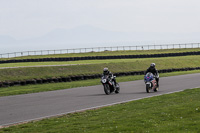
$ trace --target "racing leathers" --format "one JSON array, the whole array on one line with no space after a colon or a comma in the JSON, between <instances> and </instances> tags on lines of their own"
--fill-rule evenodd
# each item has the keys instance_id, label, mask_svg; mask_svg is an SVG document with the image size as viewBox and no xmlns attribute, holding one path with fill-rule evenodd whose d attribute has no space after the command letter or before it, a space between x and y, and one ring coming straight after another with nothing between
<instances>
[{"instance_id":1,"label":"racing leathers","mask_svg":"<svg viewBox=\"0 0 200 133\"><path fill-rule=\"evenodd\" d=\"M114 81L116 87L116 80L113 75L110 71L106 71L108 72L103 72L104 77L106 75L110 76L108 77L112 79L112 81Z\"/></svg>"}]
</instances>

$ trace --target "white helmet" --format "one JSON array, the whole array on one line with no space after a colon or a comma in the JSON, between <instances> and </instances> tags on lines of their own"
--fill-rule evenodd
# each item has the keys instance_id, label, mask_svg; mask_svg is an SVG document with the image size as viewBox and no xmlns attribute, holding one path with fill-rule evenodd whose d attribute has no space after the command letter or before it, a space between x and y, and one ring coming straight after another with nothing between
<instances>
[{"instance_id":1,"label":"white helmet","mask_svg":"<svg viewBox=\"0 0 200 133\"><path fill-rule=\"evenodd\" d=\"M104 68L103 70L104 74L108 74L108 68Z\"/></svg>"},{"instance_id":2,"label":"white helmet","mask_svg":"<svg viewBox=\"0 0 200 133\"><path fill-rule=\"evenodd\" d=\"M155 68L155 63L151 63L150 67L151 67Z\"/></svg>"}]
</instances>

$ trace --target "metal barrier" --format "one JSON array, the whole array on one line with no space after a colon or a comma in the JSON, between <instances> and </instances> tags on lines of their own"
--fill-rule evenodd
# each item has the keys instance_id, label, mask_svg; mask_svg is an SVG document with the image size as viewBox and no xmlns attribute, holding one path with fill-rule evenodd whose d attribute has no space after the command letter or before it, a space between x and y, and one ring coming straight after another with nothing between
<instances>
[{"instance_id":1,"label":"metal barrier","mask_svg":"<svg viewBox=\"0 0 200 133\"><path fill-rule=\"evenodd\" d=\"M50 50L46 50L32 51L28 51L18 52L8 53L0 54L0 58L7 58L18 57L34 55L46 55L59 54L76 53L83 53L94 52L111 51L129 50L151 50L168 49L185 48L198 48L200 47L200 43L189 43L185 44L172 44L154 45L149 45L131 46L122 46L106 47L102 47L84 48L68 49Z\"/></svg>"}]
</instances>

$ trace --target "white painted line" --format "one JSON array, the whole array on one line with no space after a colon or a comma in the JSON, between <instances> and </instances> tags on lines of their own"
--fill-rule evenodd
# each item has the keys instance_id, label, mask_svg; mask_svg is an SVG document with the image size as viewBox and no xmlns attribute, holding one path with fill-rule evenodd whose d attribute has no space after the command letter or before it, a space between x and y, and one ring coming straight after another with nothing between
<instances>
[{"instance_id":1,"label":"white painted line","mask_svg":"<svg viewBox=\"0 0 200 133\"><path fill-rule=\"evenodd\" d=\"M0 67L0 69L8 69L19 68L23 68L36 67L46 67L59 66L69 66L80 65L84 65L93 64L91 63L88 63L84 64L70 64L56 65L43 65L29 66L25 66L11 67Z\"/></svg>"}]
</instances>

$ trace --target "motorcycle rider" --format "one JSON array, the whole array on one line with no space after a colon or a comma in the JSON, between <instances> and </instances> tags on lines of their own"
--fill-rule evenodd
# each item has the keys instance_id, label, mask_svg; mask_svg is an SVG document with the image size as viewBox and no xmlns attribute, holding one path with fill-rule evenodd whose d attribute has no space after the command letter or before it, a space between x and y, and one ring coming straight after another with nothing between
<instances>
[{"instance_id":1,"label":"motorcycle rider","mask_svg":"<svg viewBox=\"0 0 200 133\"><path fill-rule=\"evenodd\" d=\"M155 77L157 84L158 88L159 86L159 74L156 68L155 67L155 63L151 63L149 68L146 70L145 74L146 76L146 73L151 72Z\"/></svg>"},{"instance_id":2,"label":"motorcycle rider","mask_svg":"<svg viewBox=\"0 0 200 133\"><path fill-rule=\"evenodd\" d=\"M116 80L113 75L108 69L109 68L104 68L103 71L103 76L108 75L110 79L111 77L112 81L114 81L116 87Z\"/></svg>"}]
</instances>

